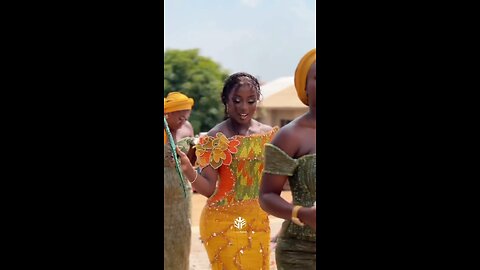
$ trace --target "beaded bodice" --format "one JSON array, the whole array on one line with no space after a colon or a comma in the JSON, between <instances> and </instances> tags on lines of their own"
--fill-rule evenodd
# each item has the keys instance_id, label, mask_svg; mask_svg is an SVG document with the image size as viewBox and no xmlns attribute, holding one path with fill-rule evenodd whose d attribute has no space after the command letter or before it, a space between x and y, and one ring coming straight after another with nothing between
<instances>
[{"instance_id":1,"label":"beaded bodice","mask_svg":"<svg viewBox=\"0 0 480 270\"><path fill-rule=\"evenodd\" d=\"M261 181L264 164L264 147L265 143L270 142L278 130L276 126L269 132L262 134L256 134L248 136L235 136L228 138L222 133L217 133L215 137L209 136L202 137L196 147L197 163L202 169L209 165L218 171L219 177L215 193L209 198L207 203L210 205L222 206L251 199L258 199L258 195Z\"/></svg>"},{"instance_id":2,"label":"beaded bodice","mask_svg":"<svg viewBox=\"0 0 480 270\"><path fill-rule=\"evenodd\" d=\"M316 200L316 154L311 154L303 156L297 159L294 159L289 156L279 148L274 145L267 143L265 146L265 168L264 172L277 175L284 175L288 176L289 184L292 192L293 204L311 208ZM288 220L287 230L283 236L297 238L311 241L315 241L316 237L316 233L307 226L301 227Z\"/></svg>"}]
</instances>

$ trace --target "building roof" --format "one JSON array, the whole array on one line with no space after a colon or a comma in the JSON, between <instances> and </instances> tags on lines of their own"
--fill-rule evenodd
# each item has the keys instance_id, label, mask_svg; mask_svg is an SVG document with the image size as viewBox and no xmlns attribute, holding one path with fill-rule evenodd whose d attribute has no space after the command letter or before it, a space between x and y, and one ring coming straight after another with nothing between
<instances>
[{"instance_id":1,"label":"building roof","mask_svg":"<svg viewBox=\"0 0 480 270\"><path fill-rule=\"evenodd\" d=\"M294 77L282 77L260 86L262 95L262 101L258 105L258 107L263 108L283 108L287 109L302 108L308 107L302 103L299 99L294 85Z\"/></svg>"}]
</instances>

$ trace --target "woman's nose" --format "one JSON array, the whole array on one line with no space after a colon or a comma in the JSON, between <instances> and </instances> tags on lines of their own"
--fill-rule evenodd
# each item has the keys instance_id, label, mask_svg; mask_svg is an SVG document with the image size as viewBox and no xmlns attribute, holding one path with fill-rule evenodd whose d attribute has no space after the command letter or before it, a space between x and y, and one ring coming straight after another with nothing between
<instances>
[{"instance_id":1,"label":"woman's nose","mask_svg":"<svg viewBox=\"0 0 480 270\"><path fill-rule=\"evenodd\" d=\"M242 104L241 102L239 109L240 113L246 113L248 110L248 103L244 102Z\"/></svg>"}]
</instances>

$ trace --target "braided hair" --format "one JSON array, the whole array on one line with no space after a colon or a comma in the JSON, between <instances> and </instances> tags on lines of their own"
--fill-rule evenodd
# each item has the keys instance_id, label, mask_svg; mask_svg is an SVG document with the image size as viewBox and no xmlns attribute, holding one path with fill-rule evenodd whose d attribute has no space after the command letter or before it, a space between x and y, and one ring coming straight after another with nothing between
<instances>
[{"instance_id":1,"label":"braided hair","mask_svg":"<svg viewBox=\"0 0 480 270\"><path fill-rule=\"evenodd\" d=\"M224 86L221 95L221 100L225 107L224 112L225 113L224 120L229 118L227 110L227 106L228 98L231 92L236 90L242 86L248 85L253 88L256 92L257 96L257 100L260 100L261 93L260 89L260 85L258 81L254 76L244 72L240 72L230 75L225 81Z\"/></svg>"}]
</instances>

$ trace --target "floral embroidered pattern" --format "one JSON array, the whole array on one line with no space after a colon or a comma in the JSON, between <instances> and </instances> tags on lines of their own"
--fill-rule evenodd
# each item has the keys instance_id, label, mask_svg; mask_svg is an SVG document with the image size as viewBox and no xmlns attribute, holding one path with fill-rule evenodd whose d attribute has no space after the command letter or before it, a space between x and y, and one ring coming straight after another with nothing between
<instances>
[{"instance_id":1,"label":"floral embroidered pattern","mask_svg":"<svg viewBox=\"0 0 480 270\"><path fill-rule=\"evenodd\" d=\"M215 137L208 136L200 138L199 144L197 145L196 150L197 161L200 167L205 167L210 164L214 169L218 169L222 165L230 165L232 161L232 154L237 153L238 149L237 148L240 144L240 140L234 139L228 140L223 133L218 132Z\"/></svg>"},{"instance_id":2,"label":"floral embroidered pattern","mask_svg":"<svg viewBox=\"0 0 480 270\"><path fill-rule=\"evenodd\" d=\"M214 205L219 206L230 205L245 200L257 199L260 185L263 168L263 154L264 144L270 141L279 129L275 127L270 132L259 134L255 134L248 136L234 136L228 139L223 133L217 133L215 137L210 136L202 137L196 146L197 165L203 168L210 166L218 171L218 178L217 187L212 195L206 203L210 206Z\"/></svg>"}]
</instances>

